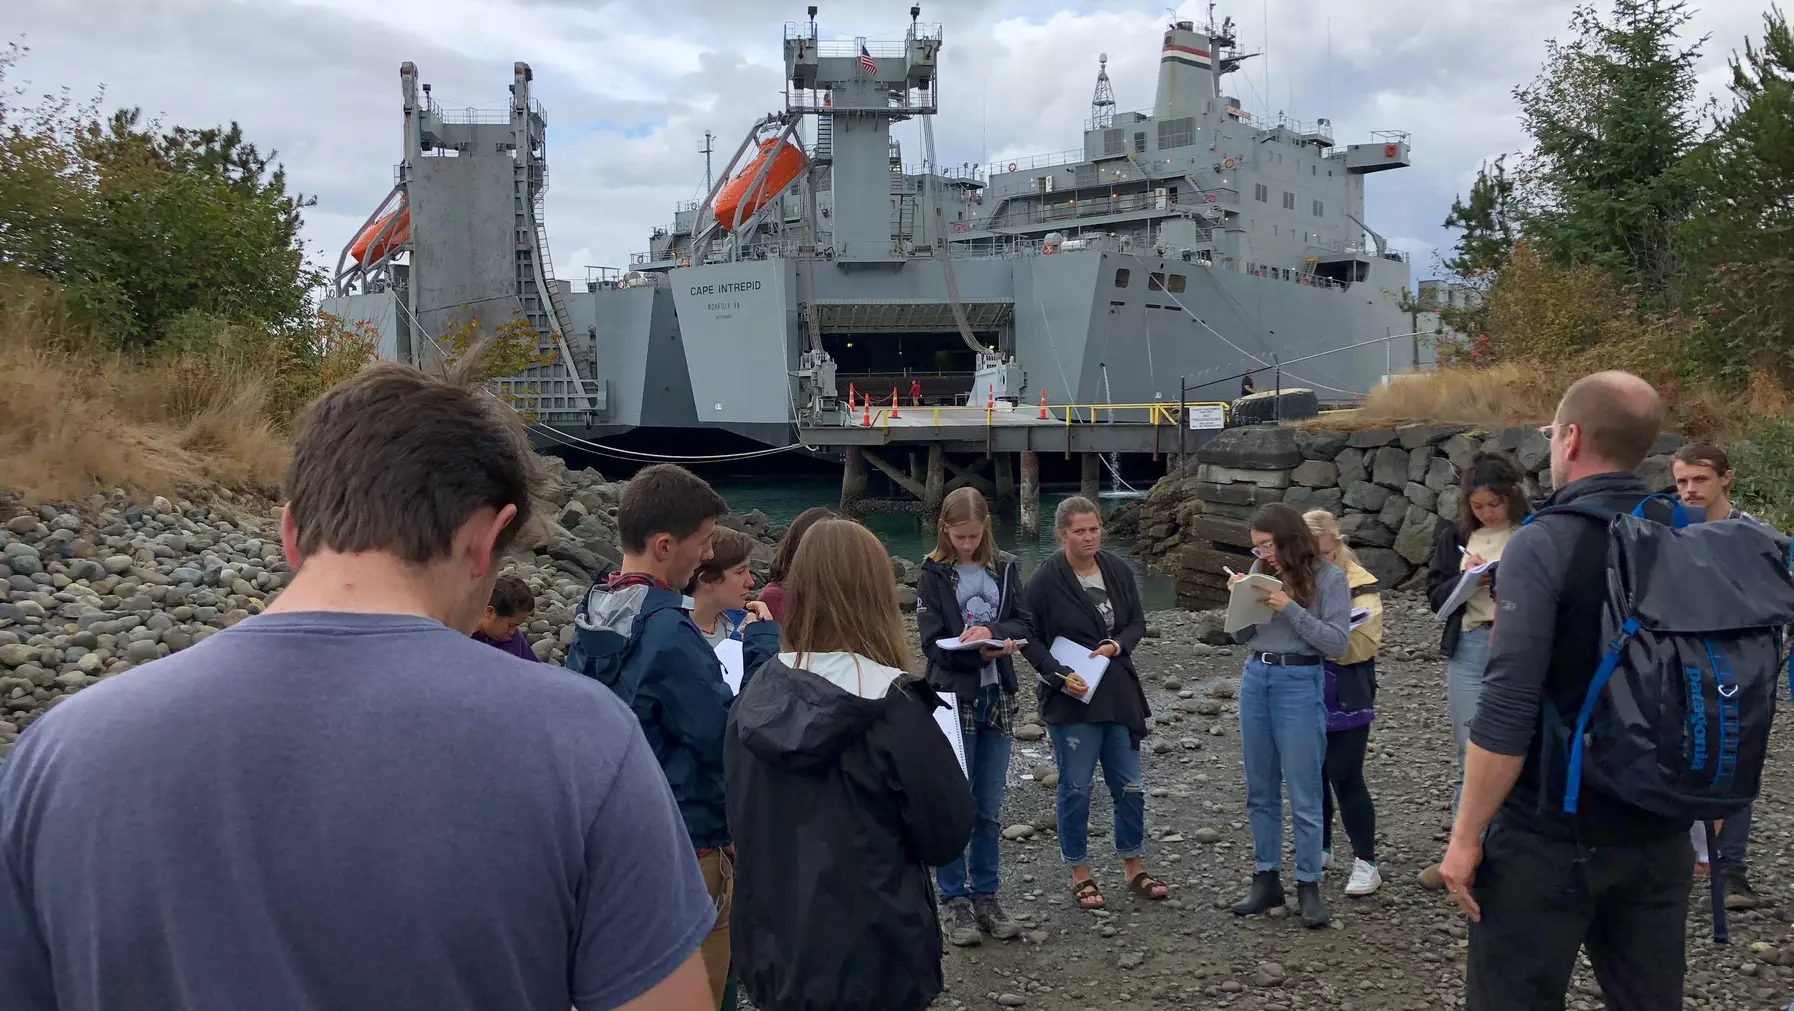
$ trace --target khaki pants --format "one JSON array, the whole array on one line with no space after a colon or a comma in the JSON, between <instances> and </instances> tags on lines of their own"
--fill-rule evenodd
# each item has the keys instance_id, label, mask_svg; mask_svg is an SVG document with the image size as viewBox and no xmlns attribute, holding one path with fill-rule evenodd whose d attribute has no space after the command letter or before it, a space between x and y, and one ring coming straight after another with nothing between
<instances>
[{"instance_id":1,"label":"khaki pants","mask_svg":"<svg viewBox=\"0 0 1794 1011\"><path fill-rule=\"evenodd\" d=\"M720 1005L726 989L730 965L730 935L729 924L732 908L733 886L733 864L729 856L721 850L714 850L697 858L708 891L717 909L717 918L712 930L700 946L700 953L708 977L713 1004Z\"/></svg>"}]
</instances>

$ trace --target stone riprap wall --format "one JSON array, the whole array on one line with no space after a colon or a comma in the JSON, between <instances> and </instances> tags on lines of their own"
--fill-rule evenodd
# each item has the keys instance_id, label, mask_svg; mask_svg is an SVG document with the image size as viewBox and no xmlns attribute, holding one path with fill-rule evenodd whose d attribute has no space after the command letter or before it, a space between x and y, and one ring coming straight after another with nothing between
<instances>
[{"instance_id":1,"label":"stone riprap wall","mask_svg":"<svg viewBox=\"0 0 1794 1011\"><path fill-rule=\"evenodd\" d=\"M1504 451L1513 457L1527 474L1527 493L1536 498L1550 489L1548 440L1533 427L1512 427L1484 433L1467 426L1411 425L1343 432L1254 425L1225 430L1199 450L1191 463L1156 483L1138 510L1136 551L1176 574L1180 606L1198 610L1226 605L1224 565L1240 572L1252 563L1246 521L1259 505L1281 501L1303 511L1322 507L1339 517L1340 529L1361 560L1385 587L1401 587L1413 580L1430 559L1440 525L1458 520L1461 508L1460 476L1478 450ZM1683 441L1676 435L1661 436L1639 472L1654 489L1674 488L1668 460Z\"/></svg>"},{"instance_id":2,"label":"stone riprap wall","mask_svg":"<svg viewBox=\"0 0 1794 1011\"><path fill-rule=\"evenodd\" d=\"M140 506L120 492L76 502L27 507L0 493L0 760L10 750L19 732L60 700L102 680L186 648L262 610L291 580L281 547L278 505L221 494L208 501L173 501L159 497ZM548 543L538 551L514 555L505 571L529 582L537 598L535 617L524 629L538 658L559 664L572 635L571 617L595 576L614 567L621 558L614 516L623 485L590 470L569 471L558 458L544 459L553 472L544 503L555 520ZM757 511L720 521L756 538L753 567L762 580L782 531Z\"/></svg>"}]
</instances>

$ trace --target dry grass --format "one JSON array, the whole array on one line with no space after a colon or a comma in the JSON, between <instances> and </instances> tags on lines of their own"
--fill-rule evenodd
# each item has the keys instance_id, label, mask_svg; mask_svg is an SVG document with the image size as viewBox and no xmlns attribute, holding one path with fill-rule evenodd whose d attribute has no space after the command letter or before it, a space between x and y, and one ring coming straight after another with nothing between
<instances>
[{"instance_id":1,"label":"dry grass","mask_svg":"<svg viewBox=\"0 0 1794 1011\"><path fill-rule=\"evenodd\" d=\"M267 377L217 356L187 354L140 359L101 349L66 316L50 292L13 285L0 293L0 485L38 500L65 500L120 488L135 496L200 493L218 487L260 494L278 488L291 446L273 415Z\"/></svg>"},{"instance_id":2,"label":"dry grass","mask_svg":"<svg viewBox=\"0 0 1794 1011\"><path fill-rule=\"evenodd\" d=\"M1443 366L1434 372L1406 376L1370 393L1357 410L1330 414L1310 427L1348 430L1409 423L1464 424L1486 429L1550 423L1562 393L1576 378L1599 367L1532 366L1505 364L1487 367ZM1725 389L1717 386L1681 384L1662 376L1652 377L1671 408L1667 427L1687 436L1725 441L1745 435L1769 417L1784 417L1794 412L1794 395L1766 372L1752 372L1748 390Z\"/></svg>"}]
</instances>

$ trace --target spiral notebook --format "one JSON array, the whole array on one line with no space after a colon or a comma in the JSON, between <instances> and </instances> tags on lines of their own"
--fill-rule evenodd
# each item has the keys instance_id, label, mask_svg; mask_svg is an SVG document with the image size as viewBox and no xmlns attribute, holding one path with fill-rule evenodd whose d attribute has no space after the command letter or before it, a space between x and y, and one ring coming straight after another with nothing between
<instances>
[{"instance_id":1,"label":"spiral notebook","mask_svg":"<svg viewBox=\"0 0 1794 1011\"><path fill-rule=\"evenodd\" d=\"M934 718L937 725L948 741L957 759L963 774L969 775L962 733L962 727L954 693L939 691L939 695L945 706L934 710Z\"/></svg>"}]
</instances>

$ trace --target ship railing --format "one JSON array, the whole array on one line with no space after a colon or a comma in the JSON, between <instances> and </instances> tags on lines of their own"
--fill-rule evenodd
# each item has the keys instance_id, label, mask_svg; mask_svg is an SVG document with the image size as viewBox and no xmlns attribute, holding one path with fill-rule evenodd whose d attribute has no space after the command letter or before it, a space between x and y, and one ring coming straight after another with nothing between
<instances>
[{"instance_id":1,"label":"ship railing","mask_svg":"<svg viewBox=\"0 0 1794 1011\"><path fill-rule=\"evenodd\" d=\"M938 112L938 95L932 78L929 87L889 91L886 96L894 101L874 107L876 112L883 115L930 114ZM871 110L865 107L836 106L830 103L827 91L791 90L786 93L786 108L788 112L827 114L865 113Z\"/></svg>"},{"instance_id":2,"label":"ship railing","mask_svg":"<svg viewBox=\"0 0 1794 1011\"><path fill-rule=\"evenodd\" d=\"M446 125L502 125L511 123L511 111L508 104L502 105L472 106L443 108L433 97L428 103L428 112L433 119ZM529 110L537 116L545 116L544 109L538 101L531 99Z\"/></svg>"},{"instance_id":3,"label":"ship railing","mask_svg":"<svg viewBox=\"0 0 1794 1011\"><path fill-rule=\"evenodd\" d=\"M799 40L808 39L813 40L817 38L817 31L816 24L812 21L806 22L785 22L784 27L784 39L789 40Z\"/></svg>"},{"instance_id":4,"label":"ship railing","mask_svg":"<svg viewBox=\"0 0 1794 1011\"><path fill-rule=\"evenodd\" d=\"M904 59L907 55L908 38L937 40L942 37L940 23L916 25L913 34L906 33L907 39L893 41L868 39L864 41L867 54L875 60L884 59ZM851 58L860 56L860 41L851 38L820 40L816 42L816 55L821 58ZM800 35L799 38L814 38L808 35ZM788 27L786 38L792 38Z\"/></svg>"},{"instance_id":5,"label":"ship railing","mask_svg":"<svg viewBox=\"0 0 1794 1011\"><path fill-rule=\"evenodd\" d=\"M1023 172L1081 162L1085 160L1083 147L1055 152L1007 158L998 158L991 163L990 170L994 172Z\"/></svg>"},{"instance_id":6,"label":"ship railing","mask_svg":"<svg viewBox=\"0 0 1794 1011\"><path fill-rule=\"evenodd\" d=\"M1282 128L1299 136L1318 137L1324 138L1330 145L1334 139L1332 125L1328 120L1304 121L1280 114L1275 120L1261 125L1266 129Z\"/></svg>"},{"instance_id":7,"label":"ship railing","mask_svg":"<svg viewBox=\"0 0 1794 1011\"><path fill-rule=\"evenodd\" d=\"M695 200L679 200L675 206L675 212L680 213L696 211L701 205L701 201Z\"/></svg>"},{"instance_id":8,"label":"ship railing","mask_svg":"<svg viewBox=\"0 0 1794 1011\"><path fill-rule=\"evenodd\" d=\"M1244 272L1252 276L1264 277L1309 287L1344 290L1346 284L1301 268L1287 267L1248 262L1244 267Z\"/></svg>"},{"instance_id":9,"label":"ship railing","mask_svg":"<svg viewBox=\"0 0 1794 1011\"><path fill-rule=\"evenodd\" d=\"M1231 404L1223 401L1206 402L1109 404L1050 403L1043 397L1038 404L986 397L984 401L948 406L906 406L900 399L904 392L900 389L887 398L873 398L869 393L859 403L852 403L845 427L887 428L905 423L905 418L926 418L935 426L976 424L981 415L986 427L1013 426L1025 416L1029 420L1068 428L1074 425L1121 423L1180 429L1194 416L1211 416L1218 407L1223 425L1230 421ZM1144 414L1143 420L1132 416Z\"/></svg>"},{"instance_id":10,"label":"ship railing","mask_svg":"<svg viewBox=\"0 0 1794 1011\"><path fill-rule=\"evenodd\" d=\"M1111 196L1088 196L1032 208L1023 219L1030 223L1065 221L1139 211L1161 210L1189 213L1214 205L1237 207L1239 203L1239 191L1227 189L1213 189L1204 194L1180 193L1174 201L1165 191ZM1212 202L1206 198L1210 193L1216 198Z\"/></svg>"},{"instance_id":11,"label":"ship railing","mask_svg":"<svg viewBox=\"0 0 1794 1011\"><path fill-rule=\"evenodd\" d=\"M1382 258L1406 263L1410 261L1410 254L1404 250L1386 247L1380 255L1373 246L1368 246L1360 242L1352 242L1348 240L1327 240L1309 243L1309 247L1340 254Z\"/></svg>"},{"instance_id":12,"label":"ship railing","mask_svg":"<svg viewBox=\"0 0 1794 1011\"><path fill-rule=\"evenodd\" d=\"M986 167L971 165L958 165L954 166L932 166L932 174L937 177L955 181L970 181L981 182L985 180ZM901 172L906 176L919 177L931 174L931 167L924 163L901 165Z\"/></svg>"}]
</instances>

